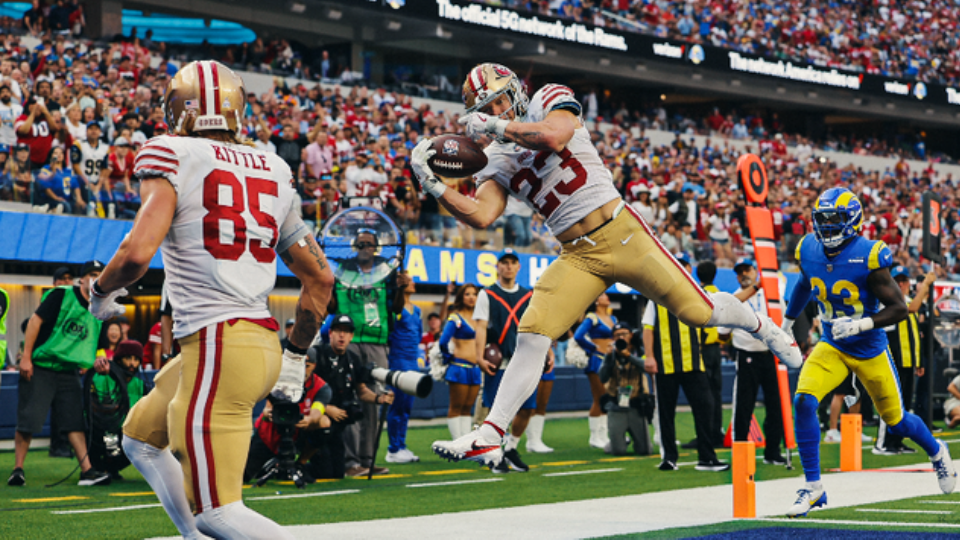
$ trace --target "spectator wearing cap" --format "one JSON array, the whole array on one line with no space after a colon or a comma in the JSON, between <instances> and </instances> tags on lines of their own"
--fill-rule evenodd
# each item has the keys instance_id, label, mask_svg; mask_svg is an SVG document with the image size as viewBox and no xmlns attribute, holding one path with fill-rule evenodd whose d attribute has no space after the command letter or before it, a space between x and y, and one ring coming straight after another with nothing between
<instances>
[{"instance_id":1,"label":"spectator wearing cap","mask_svg":"<svg viewBox=\"0 0 960 540\"><path fill-rule=\"evenodd\" d=\"M921 319L927 297L930 293L937 276L935 270L927 273L923 281L918 284L916 294L912 299L910 295L910 271L901 264L891 269L891 275L898 284L908 306L908 316L897 324L884 328L889 344L889 348L897 373L902 402L907 409L912 408L914 395L914 378L923 377L925 370L922 361L920 326ZM879 455L894 455L904 453L916 453L915 449L904 444L903 437L889 433L887 424L881 419L873 453Z\"/></svg>"},{"instance_id":2,"label":"spectator wearing cap","mask_svg":"<svg viewBox=\"0 0 960 540\"><path fill-rule=\"evenodd\" d=\"M107 187L114 203L118 205L122 213L128 218L132 218L135 213L133 206L139 203L139 198L132 184L131 179L135 156L130 141L121 135L114 141L113 152L108 155L105 174L108 180ZM116 217L108 212L109 219Z\"/></svg>"},{"instance_id":3,"label":"spectator wearing cap","mask_svg":"<svg viewBox=\"0 0 960 540\"><path fill-rule=\"evenodd\" d=\"M131 463L119 447L122 436L122 426L130 409L148 392L149 388L142 374L141 368L143 361L144 346L134 340L123 340L117 346L111 360L104 358L98 359L93 370L85 375L84 385L91 401L90 406L85 408L87 428L91 436L88 446L91 462L94 468L109 474L112 479L122 479L119 472Z\"/></svg>"},{"instance_id":4,"label":"spectator wearing cap","mask_svg":"<svg viewBox=\"0 0 960 540\"><path fill-rule=\"evenodd\" d=\"M45 165L53 144L54 134L59 131L61 127L60 122L49 110L44 99L38 96L32 96L26 101L24 110L15 122L15 127L19 144L28 146L30 153L30 160L31 169L38 169Z\"/></svg>"},{"instance_id":5,"label":"spectator wearing cap","mask_svg":"<svg viewBox=\"0 0 960 540\"><path fill-rule=\"evenodd\" d=\"M602 407L607 414L608 431L610 440L610 453L618 456L626 454L629 443L627 436L633 441L634 453L638 455L648 455L651 451L648 423L652 418L655 407L646 376L644 372L644 361L634 354L634 335L630 327L623 323L618 323L613 330L614 346L604 357L599 373L600 380L605 386L606 391L602 399Z\"/></svg>"},{"instance_id":6,"label":"spectator wearing cap","mask_svg":"<svg viewBox=\"0 0 960 540\"><path fill-rule=\"evenodd\" d=\"M733 328L732 335L732 348L737 371L734 387L734 409L732 423L734 441L748 441L758 390L762 387L766 412L763 428L765 438L764 463L774 465L786 465L786 460L781 456L780 446L783 439L783 422L776 359L767 346L747 332ZM760 281L760 277L754 261L749 258L739 258L733 267L740 287L734 295L760 316L767 316L767 302ZM732 334L729 328L718 328L720 335L725 336Z\"/></svg>"},{"instance_id":7,"label":"spectator wearing cap","mask_svg":"<svg viewBox=\"0 0 960 540\"><path fill-rule=\"evenodd\" d=\"M18 100L14 100L10 84L12 83L4 81L0 83L0 144L12 146L17 143L17 135L15 127L16 120L21 116L23 109Z\"/></svg>"},{"instance_id":8,"label":"spectator wearing cap","mask_svg":"<svg viewBox=\"0 0 960 540\"><path fill-rule=\"evenodd\" d=\"M80 485L109 484L110 476L94 470L87 456L87 441L84 433L83 400L78 370L93 368L101 324L88 310L91 284L105 266L99 261L94 260L83 264L79 286L56 288L47 295L27 324L23 354L20 363L19 391L15 443L15 466L7 485L24 485L26 480L23 468L33 435L40 431L51 405L56 401L59 427L65 432L80 462L81 474Z\"/></svg>"},{"instance_id":9,"label":"spectator wearing cap","mask_svg":"<svg viewBox=\"0 0 960 540\"><path fill-rule=\"evenodd\" d=\"M329 342L317 344L311 349L317 359L316 374L330 386L332 395L324 413L332 420L329 431L322 432L319 439L311 439L301 455L310 458L309 472L316 478L342 478L346 476L364 476L370 471L367 467L347 464L345 456L346 447L343 433L365 413L361 402L375 406L386 403L392 403L394 397L392 392L379 393L374 390L376 383L371 374L371 365L349 348L354 337L356 328L351 317L342 313L329 316ZM376 467L373 474L384 474L389 471L382 467Z\"/></svg>"},{"instance_id":10,"label":"spectator wearing cap","mask_svg":"<svg viewBox=\"0 0 960 540\"><path fill-rule=\"evenodd\" d=\"M701 339L698 329L687 326L665 308L649 300L642 317L644 349L646 353L644 365L646 372L654 375L657 402L656 411L658 419L662 462L658 465L661 471L678 471L677 461L679 456L676 441L675 416L679 389L683 389L693 413L699 460L695 470L702 471L724 471L729 469L729 464L718 461L709 430L714 405L700 350ZM689 273L691 269L689 258L681 253L676 259Z\"/></svg>"}]
</instances>

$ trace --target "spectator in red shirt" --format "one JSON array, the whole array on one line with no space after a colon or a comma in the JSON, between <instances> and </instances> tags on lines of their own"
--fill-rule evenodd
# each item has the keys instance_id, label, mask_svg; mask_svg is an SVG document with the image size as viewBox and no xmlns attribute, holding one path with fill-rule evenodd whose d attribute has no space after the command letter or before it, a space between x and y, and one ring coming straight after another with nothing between
<instances>
[{"instance_id":1,"label":"spectator in red shirt","mask_svg":"<svg viewBox=\"0 0 960 540\"><path fill-rule=\"evenodd\" d=\"M27 101L24 109L25 113L16 120L15 127L18 139L18 144L23 144L30 147L30 155L31 169L36 170L41 168L46 164L53 142L53 134L60 129L60 121L50 112L42 101L38 102L36 96L31 96Z\"/></svg>"}]
</instances>

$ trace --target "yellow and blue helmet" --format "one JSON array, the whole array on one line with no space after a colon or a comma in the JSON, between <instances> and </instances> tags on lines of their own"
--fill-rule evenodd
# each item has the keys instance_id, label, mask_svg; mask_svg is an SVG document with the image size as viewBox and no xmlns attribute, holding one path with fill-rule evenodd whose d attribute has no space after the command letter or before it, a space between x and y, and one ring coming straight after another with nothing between
<instances>
[{"instance_id":1,"label":"yellow and blue helmet","mask_svg":"<svg viewBox=\"0 0 960 540\"><path fill-rule=\"evenodd\" d=\"M822 193L818 198L813 211L813 226L816 237L826 249L836 249L860 234L863 222L863 208L861 203L853 192L845 188L831 188Z\"/></svg>"}]
</instances>

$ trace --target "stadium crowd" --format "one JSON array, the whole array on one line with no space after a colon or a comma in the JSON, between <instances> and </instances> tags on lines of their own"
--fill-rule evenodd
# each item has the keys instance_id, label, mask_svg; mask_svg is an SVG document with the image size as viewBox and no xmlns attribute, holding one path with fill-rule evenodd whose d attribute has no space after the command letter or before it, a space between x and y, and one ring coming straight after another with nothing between
<instances>
[{"instance_id":1,"label":"stadium crowd","mask_svg":"<svg viewBox=\"0 0 960 540\"><path fill-rule=\"evenodd\" d=\"M783 3L765 1L699 0L691 1L657 0L480 0L487 4L508 7L604 27L719 47L776 59L864 73L954 85L960 80L960 55L957 48L956 26L960 8L955 3L942 0L875 0L867 2L852 0L819 1L805 0Z\"/></svg>"},{"instance_id":2,"label":"stadium crowd","mask_svg":"<svg viewBox=\"0 0 960 540\"><path fill-rule=\"evenodd\" d=\"M947 274L958 274L960 222L952 177L938 178L932 166L912 171L905 158L948 160L947 156L928 157L923 142L835 137L819 142L786 131L776 113L752 114L718 110L698 119L656 103L641 111L613 102L608 94L587 89L580 98L600 151L622 193L652 224L669 249L688 252L694 259L715 258L722 268L750 250L742 203L733 179L738 152L727 138L750 140L749 150L761 155L775 184L771 196L785 263L790 261L791 244L810 227L809 206L816 194L828 186L847 185L860 194L867 206L867 235L888 239L905 265L917 269L919 232L918 193L929 184L944 197L949 232ZM138 208L138 186L130 175L138 148L151 137L168 132L159 100L177 66L164 54L166 47L148 37L96 43L74 38L50 25L47 31L32 31L30 10L24 20L28 30L42 38L39 45L29 50L17 34L4 34L0 46L0 199L30 203L35 210L127 218ZM539 217L520 201L511 200L504 217L488 231L472 231L444 212L433 198L419 192L409 164L409 153L421 136L461 131L455 112L438 110L409 96L382 87L288 84L278 77L270 91L248 97L245 133L257 147L278 153L294 169L304 217L318 227L334 212L341 197L374 197L403 226L411 243L492 249L507 245L540 252L553 252L559 247ZM298 60L284 40L257 40L254 67L289 73ZM900 156L897 166L882 171L842 168L821 156L823 150L837 150L866 155ZM646 129L675 130L676 138L671 145L655 145L643 134ZM246 53L234 58L228 49L223 59L245 68L252 60ZM457 188L466 194L475 189L471 179L457 181ZM693 133L715 137L700 144L693 143ZM67 9L63 1L54 8Z\"/></svg>"}]
</instances>

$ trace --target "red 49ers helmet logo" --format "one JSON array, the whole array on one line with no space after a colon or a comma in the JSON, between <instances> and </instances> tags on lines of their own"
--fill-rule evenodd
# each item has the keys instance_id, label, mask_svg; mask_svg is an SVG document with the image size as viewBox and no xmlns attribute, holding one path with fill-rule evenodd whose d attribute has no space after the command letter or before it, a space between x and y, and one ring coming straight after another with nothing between
<instances>
[{"instance_id":1,"label":"red 49ers helmet logo","mask_svg":"<svg viewBox=\"0 0 960 540\"><path fill-rule=\"evenodd\" d=\"M494 64L493 69L496 74L501 77L509 77L513 74L509 69L503 66L498 64Z\"/></svg>"}]
</instances>

